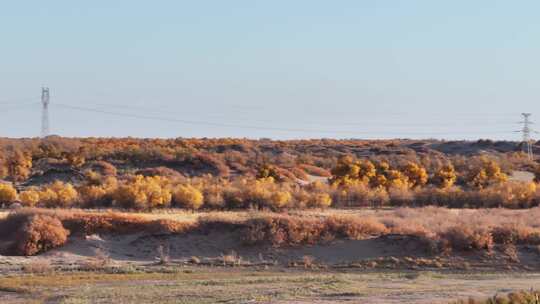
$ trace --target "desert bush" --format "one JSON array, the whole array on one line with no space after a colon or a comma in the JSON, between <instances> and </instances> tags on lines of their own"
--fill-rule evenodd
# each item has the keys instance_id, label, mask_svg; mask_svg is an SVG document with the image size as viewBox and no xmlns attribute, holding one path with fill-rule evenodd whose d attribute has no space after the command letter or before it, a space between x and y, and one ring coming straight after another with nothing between
<instances>
[{"instance_id":1,"label":"desert bush","mask_svg":"<svg viewBox=\"0 0 540 304\"><path fill-rule=\"evenodd\" d=\"M175 205L181 207L188 209L198 209L203 206L204 201L204 197L201 191L191 185L187 184L188 185L178 185L173 191L173 200Z\"/></svg>"},{"instance_id":2,"label":"desert bush","mask_svg":"<svg viewBox=\"0 0 540 304\"><path fill-rule=\"evenodd\" d=\"M28 216L26 220L15 233L15 243L13 246L13 252L18 255L22 255L29 256L37 254L62 245L66 242L69 234L69 231L65 229L59 219L51 216L37 214L39 215L34 215Z\"/></svg>"},{"instance_id":3,"label":"desert bush","mask_svg":"<svg viewBox=\"0 0 540 304\"><path fill-rule=\"evenodd\" d=\"M17 194L17 190L10 184L4 183L0 183L0 204L5 203L9 203L13 202L17 199L18 195Z\"/></svg>"},{"instance_id":4,"label":"desert bush","mask_svg":"<svg viewBox=\"0 0 540 304\"><path fill-rule=\"evenodd\" d=\"M22 266L22 270L23 272L31 274L41 274L50 273L54 271L54 267L51 264L49 260L45 259L39 259L41 260L37 260L31 261Z\"/></svg>"},{"instance_id":5,"label":"desert bush","mask_svg":"<svg viewBox=\"0 0 540 304\"><path fill-rule=\"evenodd\" d=\"M415 194L412 190L407 187L391 187L388 191L389 200L389 204L393 206L411 206L416 203L415 202Z\"/></svg>"},{"instance_id":6,"label":"desert bush","mask_svg":"<svg viewBox=\"0 0 540 304\"><path fill-rule=\"evenodd\" d=\"M248 220L245 225L246 229L244 235L244 240L249 244L262 243L267 242L277 247L305 244L314 244L338 238L361 239L373 235L385 234L388 230L383 224L372 218L344 217L330 217L322 219L316 218L305 218L285 216L269 216Z\"/></svg>"},{"instance_id":7,"label":"desert bush","mask_svg":"<svg viewBox=\"0 0 540 304\"><path fill-rule=\"evenodd\" d=\"M476 201L480 204L476 207L483 207L488 208L495 207L518 208L526 208L530 207L534 204L536 204L535 199L536 199L537 187L535 183L521 182L505 182L507 183L495 184L482 189L475 193L478 197Z\"/></svg>"},{"instance_id":8,"label":"desert bush","mask_svg":"<svg viewBox=\"0 0 540 304\"><path fill-rule=\"evenodd\" d=\"M111 259L109 255L104 249L100 248L95 248L94 251L94 255L86 260L81 267L85 270L90 271L100 271L106 269L111 263Z\"/></svg>"},{"instance_id":9,"label":"desert bush","mask_svg":"<svg viewBox=\"0 0 540 304\"><path fill-rule=\"evenodd\" d=\"M307 205L308 207L321 208L326 208L330 207L332 203L332 199L330 195L326 193L313 193L310 197Z\"/></svg>"},{"instance_id":10,"label":"desert bush","mask_svg":"<svg viewBox=\"0 0 540 304\"><path fill-rule=\"evenodd\" d=\"M540 229L527 226L523 224L517 223L513 223L511 224L506 224L499 226L493 228L492 233L494 242L498 244L517 244L540 245Z\"/></svg>"},{"instance_id":11,"label":"desert bush","mask_svg":"<svg viewBox=\"0 0 540 304\"><path fill-rule=\"evenodd\" d=\"M430 205L441 206L445 206L455 208L460 208L464 207L468 203L475 203L469 200L465 191L458 187L453 186L453 187L438 188L430 187L426 187L416 192L415 195L414 202L416 206L426 206Z\"/></svg>"},{"instance_id":12,"label":"desert bush","mask_svg":"<svg viewBox=\"0 0 540 304\"><path fill-rule=\"evenodd\" d=\"M477 250L483 249L486 250L490 250L493 245L493 238L491 233L488 229L480 227L470 227L470 225L461 225L457 226L451 227L445 231L441 232L439 236L444 246L448 246L450 248L458 251Z\"/></svg>"},{"instance_id":13,"label":"desert bush","mask_svg":"<svg viewBox=\"0 0 540 304\"><path fill-rule=\"evenodd\" d=\"M224 193L224 189L228 186L225 184L206 184L203 189L202 194L204 198L204 203L208 208L215 209L221 209L226 206L226 202Z\"/></svg>"},{"instance_id":14,"label":"desert bush","mask_svg":"<svg viewBox=\"0 0 540 304\"><path fill-rule=\"evenodd\" d=\"M530 304L534 303L535 304L539 302L539 298L540 292L530 290L532 291L521 291L513 292L507 295L499 295L497 294L489 299L481 300L471 298L467 300L461 300L456 302L452 302L452 304Z\"/></svg>"},{"instance_id":15,"label":"desert bush","mask_svg":"<svg viewBox=\"0 0 540 304\"><path fill-rule=\"evenodd\" d=\"M374 218L368 217L342 216L331 216L326 219L326 225L331 232L338 237L343 237L351 239L361 239L373 235L379 235L388 233L388 230L384 224Z\"/></svg>"}]
</instances>

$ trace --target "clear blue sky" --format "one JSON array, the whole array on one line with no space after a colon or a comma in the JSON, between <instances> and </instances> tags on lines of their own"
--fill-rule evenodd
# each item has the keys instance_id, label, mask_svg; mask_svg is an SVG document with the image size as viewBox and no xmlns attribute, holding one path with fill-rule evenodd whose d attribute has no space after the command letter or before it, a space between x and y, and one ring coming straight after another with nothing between
<instances>
[{"instance_id":1,"label":"clear blue sky","mask_svg":"<svg viewBox=\"0 0 540 304\"><path fill-rule=\"evenodd\" d=\"M316 137L363 138L491 138L518 139L519 113L529 111L540 123L540 42L539 1L437 1L391 0L355 1L255 1L180 1L103 1L21 1L3 1L0 8L0 136L38 136L40 128L39 94L41 84L51 87L51 133L68 136L233 137L312 138Z\"/></svg>"}]
</instances>

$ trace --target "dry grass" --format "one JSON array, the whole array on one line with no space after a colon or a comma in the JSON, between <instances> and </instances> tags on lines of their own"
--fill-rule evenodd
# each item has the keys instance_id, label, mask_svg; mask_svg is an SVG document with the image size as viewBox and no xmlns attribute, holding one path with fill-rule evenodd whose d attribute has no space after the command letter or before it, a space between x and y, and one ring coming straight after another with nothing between
<instances>
[{"instance_id":1,"label":"dry grass","mask_svg":"<svg viewBox=\"0 0 540 304\"><path fill-rule=\"evenodd\" d=\"M40 259L38 260L33 260L23 265L22 270L23 272L33 274L45 274L54 272L54 268L51 264L49 260L45 259Z\"/></svg>"},{"instance_id":2,"label":"dry grass","mask_svg":"<svg viewBox=\"0 0 540 304\"><path fill-rule=\"evenodd\" d=\"M83 269L91 271L97 271L102 270L109 266L111 264L111 260L107 252L101 248L96 248L94 251L94 256L88 259L87 260L82 267Z\"/></svg>"}]
</instances>

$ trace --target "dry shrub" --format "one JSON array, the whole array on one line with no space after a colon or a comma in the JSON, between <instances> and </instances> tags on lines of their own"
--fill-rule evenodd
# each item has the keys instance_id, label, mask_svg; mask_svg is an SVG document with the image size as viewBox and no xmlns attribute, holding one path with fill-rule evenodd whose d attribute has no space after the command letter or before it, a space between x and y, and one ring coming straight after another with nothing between
<instances>
[{"instance_id":1,"label":"dry shrub","mask_svg":"<svg viewBox=\"0 0 540 304\"><path fill-rule=\"evenodd\" d=\"M388 233L388 230L385 225L374 218L370 217L344 216L329 216L326 220L327 229L337 236L352 239L362 239L368 236L375 235L380 235Z\"/></svg>"},{"instance_id":2,"label":"dry shrub","mask_svg":"<svg viewBox=\"0 0 540 304\"><path fill-rule=\"evenodd\" d=\"M414 192L410 189L407 187L392 187L388 189L389 201L390 205L395 206L410 206L414 204L415 200Z\"/></svg>"},{"instance_id":3,"label":"dry shrub","mask_svg":"<svg viewBox=\"0 0 540 304\"><path fill-rule=\"evenodd\" d=\"M387 228L381 223L372 218L346 217L310 218L305 218L289 216L267 216L265 217L248 220L245 225L246 229L244 236L244 240L249 244L270 242L275 247L291 245L313 244L337 238L360 239L373 235L380 235L388 232Z\"/></svg>"},{"instance_id":4,"label":"dry shrub","mask_svg":"<svg viewBox=\"0 0 540 304\"><path fill-rule=\"evenodd\" d=\"M514 182L509 182L497 184L490 186L477 192L478 196L477 202L481 204L475 207L481 207L490 208L495 207L518 208L529 208L535 203L537 188L536 184L531 182L520 182L512 181Z\"/></svg>"},{"instance_id":5,"label":"dry shrub","mask_svg":"<svg viewBox=\"0 0 540 304\"><path fill-rule=\"evenodd\" d=\"M521 261L520 260L517 248L516 247L514 244L509 243L503 245L502 251L511 262L515 263L519 263Z\"/></svg>"},{"instance_id":6,"label":"dry shrub","mask_svg":"<svg viewBox=\"0 0 540 304\"><path fill-rule=\"evenodd\" d=\"M326 193L313 193L309 198L308 205L306 206L317 208L326 208L330 207L332 203L332 199L330 195Z\"/></svg>"},{"instance_id":7,"label":"dry shrub","mask_svg":"<svg viewBox=\"0 0 540 304\"><path fill-rule=\"evenodd\" d=\"M460 188L456 187L445 187L442 189L431 187L426 187L416 192L414 201L416 206L427 206L431 205L440 206L445 206L457 208L463 207L468 203L472 202L465 196L465 192Z\"/></svg>"},{"instance_id":8,"label":"dry shrub","mask_svg":"<svg viewBox=\"0 0 540 304\"><path fill-rule=\"evenodd\" d=\"M468 225L460 225L458 226L454 226L439 234L441 241L445 247L447 246L452 249L459 251L475 250L490 250L493 246L493 238L491 232L487 229L480 227L471 227Z\"/></svg>"},{"instance_id":9,"label":"dry shrub","mask_svg":"<svg viewBox=\"0 0 540 304\"><path fill-rule=\"evenodd\" d=\"M221 260L224 266L229 265L234 266L241 265L242 261L242 257L238 255L235 251L232 251L227 254L221 254L219 259Z\"/></svg>"},{"instance_id":10,"label":"dry shrub","mask_svg":"<svg viewBox=\"0 0 540 304\"><path fill-rule=\"evenodd\" d=\"M269 242L274 246L294 245L303 244L315 244L320 238L325 229L323 221L315 219L303 219L284 216L280 216L272 217L266 217L248 220L246 223L246 231L244 235L244 240L249 244Z\"/></svg>"},{"instance_id":11,"label":"dry shrub","mask_svg":"<svg viewBox=\"0 0 540 304\"><path fill-rule=\"evenodd\" d=\"M405 235L412 235L425 238L429 238L431 239L435 238L435 234L424 226L424 225L420 223L415 220L410 219L406 220L402 218L391 217L385 218L382 221L387 228L389 229L392 234Z\"/></svg>"},{"instance_id":12,"label":"dry shrub","mask_svg":"<svg viewBox=\"0 0 540 304\"><path fill-rule=\"evenodd\" d=\"M49 260L45 259L40 259L38 260L34 260L27 263L22 267L22 271L26 273L36 274L40 274L49 273L54 271L54 269Z\"/></svg>"},{"instance_id":13,"label":"dry shrub","mask_svg":"<svg viewBox=\"0 0 540 304\"><path fill-rule=\"evenodd\" d=\"M505 224L500 226L494 227L492 231L494 242L498 244L523 244L536 245L540 244L540 229L526 226L520 223L512 223L510 224Z\"/></svg>"},{"instance_id":14,"label":"dry shrub","mask_svg":"<svg viewBox=\"0 0 540 304\"><path fill-rule=\"evenodd\" d=\"M484 300L479 300L471 298L467 300L461 300L456 302L452 302L452 304L534 304L539 303L539 291L521 291L513 292L507 295L496 295L488 299Z\"/></svg>"},{"instance_id":15,"label":"dry shrub","mask_svg":"<svg viewBox=\"0 0 540 304\"><path fill-rule=\"evenodd\" d=\"M168 246L166 247L163 245L159 245L157 249L157 257L156 257L158 265L166 265L170 263L170 254L169 256L170 249Z\"/></svg>"},{"instance_id":16,"label":"dry shrub","mask_svg":"<svg viewBox=\"0 0 540 304\"><path fill-rule=\"evenodd\" d=\"M82 264L84 270L93 271L97 271L105 269L105 268L111 264L111 259L108 254L104 249L100 248L96 248L94 251L94 256L86 260L83 265Z\"/></svg>"},{"instance_id":17,"label":"dry shrub","mask_svg":"<svg viewBox=\"0 0 540 304\"><path fill-rule=\"evenodd\" d=\"M74 233L78 233L86 235L106 233L119 234L135 233L139 232L154 233L177 233L189 230L194 226L194 223L188 222L183 222L165 219L151 220L135 215L128 215L112 212L102 214L80 213L65 214L62 218L64 225Z\"/></svg>"},{"instance_id":18,"label":"dry shrub","mask_svg":"<svg viewBox=\"0 0 540 304\"><path fill-rule=\"evenodd\" d=\"M211 184L205 186L202 194L204 198L204 203L208 208L215 209L221 209L225 207L226 203L224 192L226 185Z\"/></svg>"},{"instance_id":19,"label":"dry shrub","mask_svg":"<svg viewBox=\"0 0 540 304\"><path fill-rule=\"evenodd\" d=\"M51 216L38 214L27 217L24 223L15 233L15 242L13 245L13 250L15 254L29 256L37 254L62 245L66 242L69 234L69 230L66 230L59 219Z\"/></svg>"},{"instance_id":20,"label":"dry shrub","mask_svg":"<svg viewBox=\"0 0 540 304\"><path fill-rule=\"evenodd\" d=\"M315 261L315 257L307 255L304 255L302 258L302 263L305 269L306 268L312 268L316 265L314 263Z\"/></svg>"}]
</instances>

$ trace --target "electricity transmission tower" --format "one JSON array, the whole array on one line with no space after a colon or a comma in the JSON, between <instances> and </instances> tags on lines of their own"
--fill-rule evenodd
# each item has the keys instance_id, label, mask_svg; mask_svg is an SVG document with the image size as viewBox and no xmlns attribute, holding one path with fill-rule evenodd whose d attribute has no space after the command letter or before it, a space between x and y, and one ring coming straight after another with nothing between
<instances>
[{"instance_id":1,"label":"electricity transmission tower","mask_svg":"<svg viewBox=\"0 0 540 304\"><path fill-rule=\"evenodd\" d=\"M517 131L522 133L523 139L524 149L527 154L527 156L529 160L533 160L533 152L531 134L531 133L535 131L530 127L533 123L530 119L531 113L522 113L523 119L524 120L520 123L524 123L522 129L519 131Z\"/></svg>"},{"instance_id":2,"label":"electricity transmission tower","mask_svg":"<svg viewBox=\"0 0 540 304\"><path fill-rule=\"evenodd\" d=\"M49 87L42 87L41 99L42 107L42 111L41 132L41 137L44 138L48 136L49 134L49 118L48 107L50 99L49 91Z\"/></svg>"}]
</instances>

